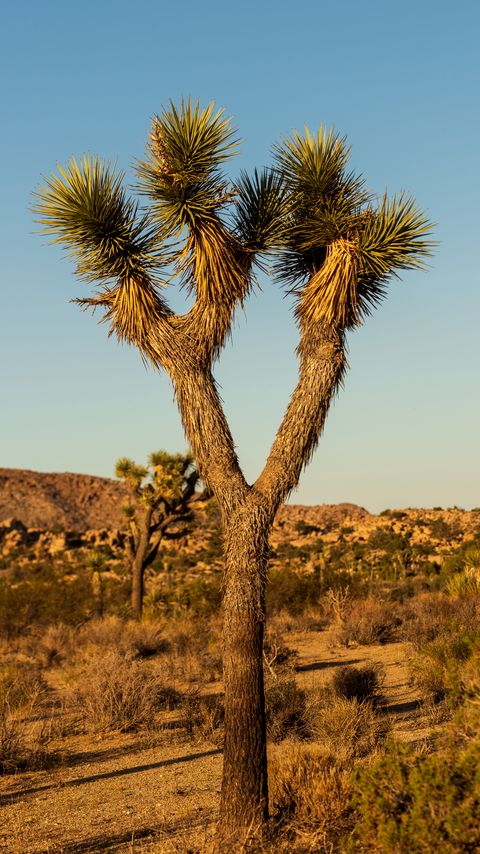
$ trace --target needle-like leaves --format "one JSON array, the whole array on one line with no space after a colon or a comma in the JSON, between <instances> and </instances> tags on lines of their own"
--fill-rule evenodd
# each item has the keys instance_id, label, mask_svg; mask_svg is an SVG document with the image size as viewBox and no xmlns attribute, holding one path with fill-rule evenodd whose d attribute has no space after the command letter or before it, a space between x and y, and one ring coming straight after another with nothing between
<instances>
[{"instance_id":1,"label":"needle-like leaves","mask_svg":"<svg viewBox=\"0 0 480 854\"><path fill-rule=\"evenodd\" d=\"M35 200L33 209L44 233L53 235L52 242L61 244L68 249L76 261L76 273L89 281L106 282L133 275L150 276L161 260L158 246L157 231L149 222L147 217L139 215L137 202L127 198L123 183L123 172L115 174L114 170L96 157L85 156L80 164L72 158L65 169L58 167L59 173L47 177L43 186L34 194Z\"/></svg>"},{"instance_id":2,"label":"needle-like leaves","mask_svg":"<svg viewBox=\"0 0 480 854\"><path fill-rule=\"evenodd\" d=\"M297 317L303 322L322 321L345 329L357 325L385 295L388 276L396 274L397 270L422 266L432 247L427 238L431 227L425 215L417 210L412 200L402 197L389 200L384 197L378 208L374 206L361 178L348 171L349 148L344 140L321 128L315 137L306 129L304 137L296 133L275 149L277 170L284 182L290 211L284 246L276 263L277 274L294 286L299 298L296 309Z\"/></svg>"},{"instance_id":3,"label":"needle-like leaves","mask_svg":"<svg viewBox=\"0 0 480 854\"><path fill-rule=\"evenodd\" d=\"M231 321L231 308L237 300L242 302L249 288L249 278L244 261L244 253L239 241L227 229L221 218L221 212L230 203L234 193L221 168L224 161L236 152L237 143L230 119L224 118L223 111L216 111L213 102L203 109L190 99L181 103L179 110L172 104L154 119L146 159L137 164L138 189L149 197L151 214L165 238L176 239L186 236L184 244L177 252L176 259L183 283L203 301L217 306L219 324L223 326Z\"/></svg>"},{"instance_id":4,"label":"needle-like leaves","mask_svg":"<svg viewBox=\"0 0 480 854\"><path fill-rule=\"evenodd\" d=\"M65 169L59 167L59 174L48 177L44 185L35 195L34 210L44 233L55 235L52 242L64 244L76 260L76 272L81 277L104 285L95 298L76 301L86 306L102 306L105 310L104 320L110 321L110 332L115 332L117 336L146 350L149 328L168 310L157 290L156 269L163 259L159 244L157 228L151 224L146 216L139 215L137 203L127 198L123 185L123 173L115 174L112 168L97 158L85 156L80 164L72 158Z\"/></svg>"},{"instance_id":5,"label":"needle-like leaves","mask_svg":"<svg viewBox=\"0 0 480 854\"><path fill-rule=\"evenodd\" d=\"M223 173L224 162L236 152L237 142L231 121L211 103L203 109L190 99L175 107L172 103L154 119L145 161L137 162L138 190L149 198L148 212L141 214L137 203L126 196L122 175L95 157L86 157L79 163L72 159L65 168L47 178L36 196L34 208L43 231L68 249L75 259L77 274L102 286L93 299L79 300L83 305L101 306L112 333L136 345L156 365L157 356L150 332L170 314L159 292L157 276L160 266L173 262L185 285L196 292L197 306L191 317L201 318L201 332L211 357L218 353L228 333L236 305L241 304L252 286L252 265L262 253L276 254L275 271L297 294L296 316L302 324L320 320L343 329L357 325L385 295L388 278L402 269L422 267L431 251L430 223L409 198L402 196L374 204L362 178L349 170L350 151L345 139L321 127L317 134L295 132L274 148L274 168L242 175L235 185Z\"/></svg>"},{"instance_id":6,"label":"needle-like leaves","mask_svg":"<svg viewBox=\"0 0 480 854\"><path fill-rule=\"evenodd\" d=\"M185 226L197 227L206 219L211 218L230 198L229 185L221 169L223 162L236 153L238 144L229 118L225 119L222 110L216 111L213 102L201 110L198 100L195 104L190 100L181 102L179 111L172 103L161 114L154 117L146 159L137 163L138 185L140 191L151 199L152 214L166 236L177 237Z\"/></svg>"},{"instance_id":7,"label":"needle-like leaves","mask_svg":"<svg viewBox=\"0 0 480 854\"><path fill-rule=\"evenodd\" d=\"M282 178L271 169L263 169L260 173L255 169L252 177L243 171L236 185L236 196L233 216L234 230L246 250L255 253L262 253L272 251L283 245L285 233L285 227L288 209Z\"/></svg>"}]
</instances>

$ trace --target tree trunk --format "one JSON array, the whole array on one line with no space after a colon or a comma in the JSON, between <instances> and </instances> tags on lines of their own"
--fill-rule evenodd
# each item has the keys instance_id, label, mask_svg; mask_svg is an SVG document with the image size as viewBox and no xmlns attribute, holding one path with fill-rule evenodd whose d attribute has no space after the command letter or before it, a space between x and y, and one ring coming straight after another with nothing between
<instances>
[{"instance_id":1,"label":"tree trunk","mask_svg":"<svg viewBox=\"0 0 480 854\"><path fill-rule=\"evenodd\" d=\"M318 442L332 398L342 381L346 366L343 332L318 322L307 327L303 322L301 329L299 379L263 470L253 487L248 485L240 468L234 444L211 371L197 353L195 369L180 360L179 366L168 364L185 430L205 485L212 490L222 510L225 554L224 619L225 750L217 850L221 853L234 850L248 834L262 836L268 820L268 800L265 709L263 679L263 638L265 623L265 591L269 533L277 509L296 485ZM185 350L188 354L195 353L193 337Z\"/></svg>"},{"instance_id":2,"label":"tree trunk","mask_svg":"<svg viewBox=\"0 0 480 854\"><path fill-rule=\"evenodd\" d=\"M149 549L151 534L152 506L147 506L139 515L137 521L137 535L134 546L134 556L131 567L132 571L131 605L132 615L134 619L141 620L143 612L144 579L147 557Z\"/></svg>"},{"instance_id":3,"label":"tree trunk","mask_svg":"<svg viewBox=\"0 0 480 854\"><path fill-rule=\"evenodd\" d=\"M141 620L143 612L144 577L144 570L143 561L138 552L132 566L132 578L131 601L131 607L133 619Z\"/></svg>"},{"instance_id":4,"label":"tree trunk","mask_svg":"<svg viewBox=\"0 0 480 854\"><path fill-rule=\"evenodd\" d=\"M225 550L224 623L225 741L221 807L218 840L219 850L234 850L236 844L241 844L248 834L259 836L263 834L268 816L268 800L265 711L263 673L263 641L265 621L265 588L268 553L268 537L271 524L269 515L252 501L248 501L224 523Z\"/></svg>"}]
</instances>

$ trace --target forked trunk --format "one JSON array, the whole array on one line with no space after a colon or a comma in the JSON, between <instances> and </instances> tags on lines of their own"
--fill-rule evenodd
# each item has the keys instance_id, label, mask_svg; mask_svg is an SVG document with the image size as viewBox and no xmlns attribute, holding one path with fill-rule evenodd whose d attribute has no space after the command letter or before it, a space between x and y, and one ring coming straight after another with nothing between
<instances>
[{"instance_id":1,"label":"forked trunk","mask_svg":"<svg viewBox=\"0 0 480 854\"><path fill-rule=\"evenodd\" d=\"M221 807L219 830L219 850L234 850L236 845L241 844L247 835L262 836L268 817L268 800L265 711L263 673L263 641L265 621L265 588L270 522L266 513L248 501L225 522L224 531L225 541L224 626L225 741Z\"/></svg>"},{"instance_id":2,"label":"forked trunk","mask_svg":"<svg viewBox=\"0 0 480 854\"><path fill-rule=\"evenodd\" d=\"M268 802L265 708L263 678L263 639L265 623L265 591L269 534L276 511L297 484L302 470L316 447L332 399L344 375L346 363L342 331L321 323L307 325L302 322L299 348L300 364L299 379L263 470L253 487L248 485L240 468L231 435L211 371L202 367L200 358L194 371L189 365L171 371L183 423L202 477L222 508L225 552L224 621L225 746L221 804L216 850L222 854L238 849L247 835L261 837L267 828ZM189 337L186 352L191 353L193 339Z\"/></svg>"}]
</instances>

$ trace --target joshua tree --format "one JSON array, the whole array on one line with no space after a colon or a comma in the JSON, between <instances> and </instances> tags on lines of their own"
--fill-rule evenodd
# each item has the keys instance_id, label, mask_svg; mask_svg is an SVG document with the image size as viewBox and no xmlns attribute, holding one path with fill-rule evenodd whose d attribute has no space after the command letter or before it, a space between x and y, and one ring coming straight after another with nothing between
<instances>
[{"instance_id":1,"label":"joshua tree","mask_svg":"<svg viewBox=\"0 0 480 854\"><path fill-rule=\"evenodd\" d=\"M172 455L163 450L150 454L147 467L140 466L128 458L122 458L117 461L115 471L116 476L123 479L129 491L129 500L122 508L128 521L128 529L125 541L126 555L132 578L131 602L132 614L137 619L142 619L145 572L157 556L162 541L178 539L188 533L188 524L193 518L192 503L206 496L195 491L199 478L191 456L178 454Z\"/></svg>"},{"instance_id":2,"label":"joshua tree","mask_svg":"<svg viewBox=\"0 0 480 854\"><path fill-rule=\"evenodd\" d=\"M96 157L85 157L48 177L36 196L35 212L45 231L71 250L79 277L97 283L95 296L78 301L84 306L103 309L103 317L117 337L137 346L144 359L170 375L185 431L203 481L217 499L222 512L225 562L224 612L225 747L219 834L224 851L226 838L252 827L262 829L267 818L267 770L262 655L269 532L278 508L293 489L315 449L332 400L342 382L347 367L345 337L382 300L389 277L401 268L421 267L430 250L428 220L406 196L375 200L366 189L363 179L348 170L349 149L344 139L327 130L293 134L274 147L273 166L229 182L221 167L238 147L230 121L211 104L204 109L188 100L178 108L171 104L153 119L145 160L136 163L137 190L148 200L144 208L127 196L122 175ZM268 255L273 257L273 274L292 289L299 332L299 378L261 474L252 485L245 481L212 372L232 325L232 318L255 284L255 268L263 269ZM165 287L175 275L195 294L192 308L181 317L171 312L165 297Z\"/></svg>"}]
</instances>

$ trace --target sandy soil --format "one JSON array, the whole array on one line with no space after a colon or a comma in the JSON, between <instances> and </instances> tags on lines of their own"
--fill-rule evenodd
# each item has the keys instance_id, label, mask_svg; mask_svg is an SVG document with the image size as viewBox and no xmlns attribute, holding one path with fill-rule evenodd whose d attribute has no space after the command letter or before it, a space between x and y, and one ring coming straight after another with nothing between
<instances>
[{"instance_id":1,"label":"sandy soil","mask_svg":"<svg viewBox=\"0 0 480 854\"><path fill-rule=\"evenodd\" d=\"M75 854L79 852L188 852L190 845L207 837L217 811L220 789L222 756L219 748L207 743L180 743L174 730L166 731L156 743L130 735L114 735L94 739L84 736L64 740L65 762L54 770L0 777L0 851L16 854ZM305 632L288 636L288 645L298 650L298 680L307 687L323 684L332 675L332 668L346 664L381 663L385 669L384 693L387 713L391 715L394 733L402 739L419 743L429 735L430 730L419 706L419 697L408 681L409 645L404 643L352 648L334 648L328 632Z\"/></svg>"}]
</instances>

